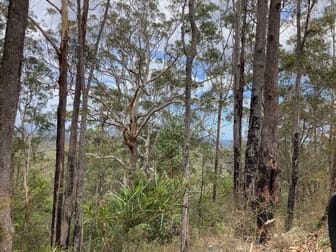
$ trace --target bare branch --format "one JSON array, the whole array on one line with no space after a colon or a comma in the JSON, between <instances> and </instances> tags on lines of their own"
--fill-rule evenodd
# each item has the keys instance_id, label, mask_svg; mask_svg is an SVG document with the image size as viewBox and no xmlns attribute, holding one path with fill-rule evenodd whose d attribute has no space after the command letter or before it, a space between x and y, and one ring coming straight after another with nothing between
<instances>
[{"instance_id":1,"label":"bare branch","mask_svg":"<svg viewBox=\"0 0 336 252\"><path fill-rule=\"evenodd\" d=\"M31 20L31 21L42 34L46 39L52 46L55 50L58 55L60 54L60 50L52 39L42 27L30 16L28 16L29 20Z\"/></svg>"},{"instance_id":2,"label":"bare branch","mask_svg":"<svg viewBox=\"0 0 336 252\"><path fill-rule=\"evenodd\" d=\"M127 167L125 163L119 158L113 155L107 155L107 156L95 154L96 153L86 153L86 156L90 156L96 159L113 159L111 160L115 161L120 164L123 168L127 169Z\"/></svg>"},{"instance_id":3,"label":"bare branch","mask_svg":"<svg viewBox=\"0 0 336 252\"><path fill-rule=\"evenodd\" d=\"M60 13L61 13L61 9L49 0L46 0L46 2L47 2Z\"/></svg>"},{"instance_id":4,"label":"bare branch","mask_svg":"<svg viewBox=\"0 0 336 252\"><path fill-rule=\"evenodd\" d=\"M157 75L147 82L149 83L153 82L160 78L163 74L167 73L172 67L174 64L175 66L175 64L178 59L178 57L175 57L172 63L168 65L168 67Z\"/></svg>"},{"instance_id":5,"label":"bare branch","mask_svg":"<svg viewBox=\"0 0 336 252\"><path fill-rule=\"evenodd\" d=\"M153 108L145 115L145 119L144 120L139 127L136 133L135 137L139 137L138 136L147 123L153 115L154 114L159 111L168 106L175 103L184 103L180 100L174 99L165 103L158 107Z\"/></svg>"}]
</instances>

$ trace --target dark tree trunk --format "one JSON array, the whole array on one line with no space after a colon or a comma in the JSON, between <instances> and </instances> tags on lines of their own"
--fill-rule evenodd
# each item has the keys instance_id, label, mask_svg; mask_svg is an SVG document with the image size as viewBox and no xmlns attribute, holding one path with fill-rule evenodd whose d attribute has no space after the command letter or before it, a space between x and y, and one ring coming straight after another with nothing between
<instances>
[{"instance_id":1,"label":"dark tree trunk","mask_svg":"<svg viewBox=\"0 0 336 252\"><path fill-rule=\"evenodd\" d=\"M294 214L295 200L297 182L299 177L299 162L300 140L299 134L300 108L300 95L301 91L302 71L302 57L304 45L309 31L309 26L310 16L313 8L315 4L315 0L309 3L306 17L305 22L304 30L304 34L303 39L301 33L301 0L297 0L296 15L297 21L297 33L296 52L297 56L296 65L296 71L295 94L295 109L293 115L293 126L292 137L293 145L292 158L291 175L288 195L287 210L287 216L286 220L285 227L287 231L292 227Z\"/></svg>"},{"instance_id":2,"label":"dark tree trunk","mask_svg":"<svg viewBox=\"0 0 336 252\"><path fill-rule=\"evenodd\" d=\"M256 175L258 168L259 147L260 147L261 134L263 115L263 104L262 106L263 99L262 97L263 93L265 68L266 27L268 9L267 2L263 0L258 0L257 5L257 17L256 38L253 67L253 78L250 111L250 115L248 133L246 149L245 162L244 187L244 194L247 204L253 203L255 200L256 192L255 183Z\"/></svg>"},{"instance_id":3,"label":"dark tree trunk","mask_svg":"<svg viewBox=\"0 0 336 252\"><path fill-rule=\"evenodd\" d=\"M301 30L301 0L297 0L296 12L297 24L297 39L296 44L297 42L296 49L297 56L296 67L297 67L296 72L295 95L295 108L293 116L293 134L292 138L293 144L292 161L290 182L288 194L287 211L287 216L286 220L285 227L287 231L292 227L294 211L295 201L295 194L299 173L299 138L299 104L301 83L302 53Z\"/></svg>"},{"instance_id":4,"label":"dark tree trunk","mask_svg":"<svg viewBox=\"0 0 336 252\"><path fill-rule=\"evenodd\" d=\"M81 0L77 0L78 19L79 37L79 50L78 67L78 71L77 75L79 84L82 90L83 97L81 119L80 128L79 151L78 174L77 172L76 194L75 217L73 250L77 252L77 251L81 251L82 237L82 229L83 217L82 208L83 188L85 172L84 168L85 162L86 129L87 125L88 100L89 84L85 85L85 74L84 69L85 65L84 52L86 37L86 29L89 4L89 0L83 0L83 10L81 10Z\"/></svg>"},{"instance_id":5,"label":"dark tree trunk","mask_svg":"<svg viewBox=\"0 0 336 252\"><path fill-rule=\"evenodd\" d=\"M59 88L59 100L57 112L57 127L56 150L56 161L54 182L53 203L52 215L51 238L51 247L56 247L60 246L61 233L62 229L63 207L63 192L64 168L65 144L65 128L66 114L67 92L67 71L68 65L67 61L68 47L68 4L67 0L62 0L62 27L61 44L60 49L58 53L59 61L59 78L58 82Z\"/></svg>"},{"instance_id":6,"label":"dark tree trunk","mask_svg":"<svg viewBox=\"0 0 336 252\"><path fill-rule=\"evenodd\" d=\"M66 185L64 197L64 210L62 226L61 243L61 248L67 249L69 245L70 239L70 234L71 222L74 205L73 203L74 199L75 168L77 163L77 146L79 113L80 109L81 88L81 81L84 65L83 67L83 62L84 52L82 24L81 11L80 3L77 4L78 40L77 56L78 60L77 65L76 81L75 92L73 103L73 108L71 124L70 129L70 133L69 146L67 168Z\"/></svg>"},{"instance_id":7,"label":"dark tree trunk","mask_svg":"<svg viewBox=\"0 0 336 252\"><path fill-rule=\"evenodd\" d=\"M234 80L234 115L233 138L233 146L234 164L233 173L235 200L239 195L240 189L241 157L241 135L242 113L243 89L240 76L241 72L240 59L241 37L241 1L237 0L235 4L234 38L233 64Z\"/></svg>"},{"instance_id":8,"label":"dark tree trunk","mask_svg":"<svg viewBox=\"0 0 336 252\"><path fill-rule=\"evenodd\" d=\"M259 233L259 242L264 242L269 238L272 225L268 221L272 220L274 216L274 207L277 206L280 200L280 170L278 157L279 155L278 132L278 70L279 48L280 11L281 7L281 0L271 0L269 15L267 42L267 48L265 74L265 83L264 100L265 104L263 125L261 139L259 166L257 173L257 188L258 198L257 225Z\"/></svg>"},{"instance_id":9,"label":"dark tree trunk","mask_svg":"<svg viewBox=\"0 0 336 252\"><path fill-rule=\"evenodd\" d=\"M3 52L0 75L0 234L0 251L5 252L11 252L14 232L11 216L11 165L11 155L13 134L20 89L21 64L23 59L23 51L28 12L29 0L9 0L8 15Z\"/></svg>"},{"instance_id":10,"label":"dark tree trunk","mask_svg":"<svg viewBox=\"0 0 336 252\"><path fill-rule=\"evenodd\" d=\"M183 156L184 164L184 177L186 181L185 189L185 193L183 199L182 215L181 238L181 242L180 251L185 252L189 250L190 243L189 236L189 208L190 174L190 157L189 153L191 133L190 131L191 117L191 100L192 78L192 72L193 62L195 57L197 53L197 29L195 20L194 5L195 5L194 0L185 0L182 12L182 22L184 22L184 13L187 3L189 12L188 14L188 18L191 30L191 39L190 44L186 45L185 34L185 27L186 26L182 25L182 40L184 53L186 57L186 62L185 69L186 73L185 86L185 97L184 136Z\"/></svg>"},{"instance_id":11,"label":"dark tree trunk","mask_svg":"<svg viewBox=\"0 0 336 252\"><path fill-rule=\"evenodd\" d=\"M75 223L74 228L73 247L74 251L81 251L82 247L82 242L83 238L82 235L83 215L82 208L83 192L85 169L85 157L86 133L87 123L88 103L90 86L93 79L93 76L96 64L96 58L98 51L100 41L102 34L106 21L108 11L110 4L110 0L107 0L106 6L103 18L97 37L93 50L93 56L94 60L90 63L90 70L87 82L85 86L84 69L85 63L83 58L82 66L80 76L83 97L80 129L79 150L79 159L77 176L76 187L75 214ZM82 47L84 51L86 32L87 19L89 7L89 0L84 0L81 23L82 25Z\"/></svg>"},{"instance_id":12,"label":"dark tree trunk","mask_svg":"<svg viewBox=\"0 0 336 252\"><path fill-rule=\"evenodd\" d=\"M220 138L221 120L223 104L223 94L221 91L219 98L218 105L217 124L216 143L215 157L214 172L213 190L213 194L212 197L213 201L216 201L217 197L217 189L218 169L219 158L220 144ZM202 184L203 182L203 167L202 169Z\"/></svg>"}]
</instances>

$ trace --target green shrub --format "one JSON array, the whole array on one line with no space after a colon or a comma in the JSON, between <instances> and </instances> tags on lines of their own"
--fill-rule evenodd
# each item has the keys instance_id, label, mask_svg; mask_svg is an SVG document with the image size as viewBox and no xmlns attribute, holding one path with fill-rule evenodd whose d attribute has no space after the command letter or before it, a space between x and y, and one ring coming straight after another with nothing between
<instances>
[{"instance_id":1,"label":"green shrub","mask_svg":"<svg viewBox=\"0 0 336 252\"><path fill-rule=\"evenodd\" d=\"M132 186L121 186L120 190L106 195L100 208L99 216L99 220L95 223L102 236L102 241L101 246L113 246L114 249L121 249L123 241L128 241L135 242L141 240L152 241L156 241L160 243L165 243L171 241L173 237L179 234L179 230L181 217L181 201L183 196L184 184L182 180L167 178L154 178L148 181L141 180Z\"/></svg>"}]
</instances>

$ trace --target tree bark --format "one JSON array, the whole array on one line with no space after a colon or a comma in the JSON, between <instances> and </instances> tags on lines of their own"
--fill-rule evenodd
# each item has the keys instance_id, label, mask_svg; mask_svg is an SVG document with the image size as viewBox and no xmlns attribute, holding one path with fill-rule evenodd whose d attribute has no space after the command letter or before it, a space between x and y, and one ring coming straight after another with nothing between
<instances>
[{"instance_id":1,"label":"tree bark","mask_svg":"<svg viewBox=\"0 0 336 252\"><path fill-rule=\"evenodd\" d=\"M264 118L261 139L259 162L259 168L257 174L257 188L258 198L257 221L257 225L259 233L259 242L266 242L269 237L272 225L268 221L272 220L274 215L274 207L277 206L280 200L280 170L278 156L279 158L278 129L278 71L279 47L280 11L281 7L281 0L271 0L270 6L268 27L267 44L266 64L265 71L265 80L264 103L265 101Z\"/></svg>"},{"instance_id":2,"label":"tree bark","mask_svg":"<svg viewBox=\"0 0 336 252\"><path fill-rule=\"evenodd\" d=\"M217 198L217 189L218 169L219 158L220 146L220 140L221 124L221 120L223 104L223 93L221 92L219 97L218 106L217 122L216 143L215 157L214 170L213 192L212 196L212 200L215 202ZM202 167L202 184L203 182L203 165Z\"/></svg>"},{"instance_id":3,"label":"tree bark","mask_svg":"<svg viewBox=\"0 0 336 252\"><path fill-rule=\"evenodd\" d=\"M83 47L83 39L81 5L77 0L77 29L78 35L77 39L78 41L77 56L78 60L77 65L76 82L74 98L73 103L72 117L70 129L70 133L69 146L67 168L66 185L64 197L64 209L62 225L61 242L61 246L63 249L67 249L69 245L70 239L70 231L72 215L74 206L73 202L74 198L75 169L77 162L77 146L79 113L80 109L81 88L81 75L83 72L84 65L83 67L84 50Z\"/></svg>"},{"instance_id":4,"label":"tree bark","mask_svg":"<svg viewBox=\"0 0 336 252\"><path fill-rule=\"evenodd\" d=\"M233 170L234 178L234 196L236 200L239 195L240 191L240 187L241 181L240 182L241 166L241 135L242 113L243 89L240 76L241 72L240 58L241 38L241 1L237 0L234 4L235 8L234 37L233 61L234 83L234 114L233 137L233 144L234 166Z\"/></svg>"},{"instance_id":5,"label":"tree bark","mask_svg":"<svg viewBox=\"0 0 336 252\"><path fill-rule=\"evenodd\" d=\"M266 1L262 0L258 0L257 5L257 16L256 39L254 52L253 71L253 78L251 99L249 124L245 158L244 190L244 194L247 204L253 204L256 196L256 184L255 186L256 175L258 168L258 162L261 134L263 115L263 95L265 68L265 62L266 56L265 52L266 44L266 28L268 7Z\"/></svg>"},{"instance_id":6,"label":"tree bark","mask_svg":"<svg viewBox=\"0 0 336 252\"><path fill-rule=\"evenodd\" d=\"M292 137L293 145L292 158L291 175L289 189L288 193L287 212L287 216L286 220L285 227L287 231L292 227L294 211L295 201L295 194L299 173L299 138L299 104L301 84L302 68L302 53L301 30L301 0L297 0L296 13L297 39L296 51L297 55L296 66L295 98L295 109L293 115L293 133Z\"/></svg>"},{"instance_id":7,"label":"tree bark","mask_svg":"<svg viewBox=\"0 0 336 252\"><path fill-rule=\"evenodd\" d=\"M0 251L9 252L13 250L12 246L14 231L14 227L12 223L11 214L11 155L13 134L20 89L21 64L23 59L23 53L25 33L27 22L29 4L29 0L9 0L8 15L3 52L0 74L0 234Z\"/></svg>"},{"instance_id":8,"label":"tree bark","mask_svg":"<svg viewBox=\"0 0 336 252\"><path fill-rule=\"evenodd\" d=\"M85 171L84 167L85 165L85 154L86 136L87 120L88 104L89 82L86 86L85 81L85 73L84 69L85 65L84 52L86 37L86 29L89 6L89 0L83 0L83 10L81 10L81 0L77 0L78 12L78 21L79 37L78 35L79 42L79 46L78 71L77 76L79 84L82 90L83 97L82 106L81 120L80 127L79 150L79 157L77 178L76 189L76 200L75 215L74 236L74 240L73 247L74 251L81 251L82 239L82 227L83 219L82 206L83 190Z\"/></svg>"},{"instance_id":9,"label":"tree bark","mask_svg":"<svg viewBox=\"0 0 336 252\"><path fill-rule=\"evenodd\" d=\"M310 16L313 8L315 4L315 0L308 4L308 8L306 17L305 22L304 30L304 34L303 39L301 33L301 0L297 0L296 12L297 24L296 22L297 30L296 53L297 58L296 61L296 70L295 93L295 109L293 115L293 126L292 137L293 145L292 158L291 175L289 189L288 193L287 212L287 216L286 220L285 227L287 231L292 227L294 214L295 200L297 182L299 177L299 167L300 135L299 129L300 115L300 95L301 91L302 71L302 57L304 45L309 31L309 26Z\"/></svg>"},{"instance_id":10,"label":"tree bark","mask_svg":"<svg viewBox=\"0 0 336 252\"><path fill-rule=\"evenodd\" d=\"M65 128L66 114L67 92L67 72L68 64L67 60L68 50L68 31L69 27L68 20L68 0L62 0L62 21L61 44L58 52L59 62L59 78L58 82L59 88L59 100L57 112L57 127L56 150L56 162L54 180L53 205L52 212L51 241L51 246L52 248L60 246L62 218L63 216L63 193L64 167L65 145Z\"/></svg>"},{"instance_id":11,"label":"tree bark","mask_svg":"<svg viewBox=\"0 0 336 252\"><path fill-rule=\"evenodd\" d=\"M188 14L188 18L191 30L191 39L190 44L186 44L185 33L185 24L182 25L182 30L181 34L184 53L186 57L185 72L186 70L185 89L185 96L184 135L183 157L184 163L184 177L186 182L185 189L185 193L183 198L182 213L181 241L180 251L183 252L189 251L190 242L189 237L189 202L190 180L190 157L189 153L191 133L190 131L191 117L191 100L192 78L192 72L193 62L195 57L197 53L197 28L195 20L194 0L185 0L184 5L182 9L182 22L184 23L185 18L184 13L187 3L189 12Z\"/></svg>"},{"instance_id":12,"label":"tree bark","mask_svg":"<svg viewBox=\"0 0 336 252\"><path fill-rule=\"evenodd\" d=\"M84 65L85 67L84 56L81 63L83 67L79 70L81 71L79 76L81 84L83 97L82 104L80 131L79 146L79 159L77 176L76 187L75 214L74 236L73 241L73 247L74 251L81 251L82 247L82 242L83 238L82 236L83 214L82 208L83 192L84 183L85 167L85 153L87 120L88 106L89 92L91 83L93 79L93 76L96 65L96 58L98 51L99 45L103 30L105 25L110 4L110 0L107 0L106 6L102 22L99 30L97 35L97 39L94 46L93 51L93 57L94 59L90 66L90 70L87 82L85 86L84 71ZM87 19L89 7L89 0L84 0L82 15L81 27L82 31L82 50L84 51L86 32Z\"/></svg>"},{"instance_id":13,"label":"tree bark","mask_svg":"<svg viewBox=\"0 0 336 252\"><path fill-rule=\"evenodd\" d=\"M330 135L329 139L330 145L329 161L330 169L330 193L332 193L336 192L336 153L335 132L336 132L335 125L335 116L334 111L333 111L330 116ZM334 21L331 29L332 39L332 48L333 64L335 64L336 48L336 29ZM331 10L333 15L335 16L335 0L331 0ZM331 107L335 109L335 99L332 99Z\"/></svg>"}]
</instances>

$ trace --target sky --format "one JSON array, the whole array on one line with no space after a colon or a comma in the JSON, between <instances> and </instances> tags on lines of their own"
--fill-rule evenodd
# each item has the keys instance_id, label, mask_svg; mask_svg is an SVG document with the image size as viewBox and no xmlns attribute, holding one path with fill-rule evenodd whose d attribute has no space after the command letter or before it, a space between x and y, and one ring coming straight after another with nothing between
<instances>
[{"instance_id":1,"label":"sky","mask_svg":"<svg viewBox=\"0 0 336 252\"><path fill-rule=\"evenodd\" d=\"M41 25L46 30L50 29L54 29L58 26L60 19L60 15L51 15L46 12L47 8L51 8L51 5L45 0L31 0L30 5L30 10L33 15L32 15ZM289 50L293 49L286 42L296 31L295 24L288 22L283 22L280 35L280 40L282 47ZM222 138L232 140L232 122L227 122L223 118ZM324 7L328 4L329 0L319 0L315 8L314 15L322 15ZM49 0L57 6L61 5L61 0ZM289 13L283 11L282 16L283 21L287 18L289 17ZM244 102L244 106L249 106L249 99L246 95ZM166 2L165 0L161 0L160 3L161 9L164 9ZM49 102L54 105L58 103L57 102L57 98L56 98ZM75 14L70 10L68 15L72 16ZM243 130L243 135L246 130L246 125L244 125ZM204 90L208 89L206 84ZM226 35L230 34L228 30ZM202 78L200 74L199 78ZM170 15L169 13L166 14Z\"/></svg>"}]
</instances>

